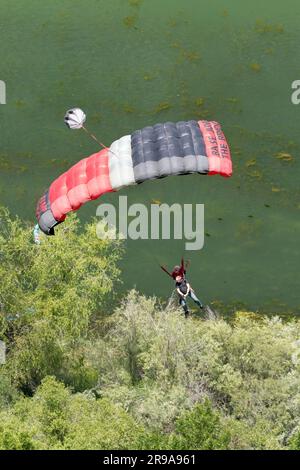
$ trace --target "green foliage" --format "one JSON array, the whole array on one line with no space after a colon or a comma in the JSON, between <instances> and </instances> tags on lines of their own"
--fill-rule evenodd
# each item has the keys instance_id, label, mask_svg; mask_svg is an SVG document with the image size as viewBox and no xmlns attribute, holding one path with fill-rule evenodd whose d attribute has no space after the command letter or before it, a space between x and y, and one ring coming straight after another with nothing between
<instances>
[{"instance_id":1,"label":"green foliage","mask_svg":"<svg viewBox=\"0 0 300 470\"><path fill-rule=\"evenodd\" d=\"M119 274L117 263L122 250L120 242L116 241L97 239L94 222L86 226L80 233L77 217L71 215L62 228L58 227L55 237L41 236L41 245L33 244L32 227L27 227L19 218L11 219L7 210L0 208L0 304L1 312L0 333L9 346L8 362L7 367L15 384L27 394L31 394L44 376L51 374L74 386L77 391L92 387L96 379L93 369L85 363L82 342L88 333L89 325L97 318L101 317L101 307L111 293Z\"/></svg>"},{"instance_id":2,"label":"green foliage","mask_svg":"<svg viewBox=\"0 0 300 470\"><path fill-rule=\"evenodd\" d=\"M11 219L7 211L0 207L0 338L7 343L7 363L0 366L0 449L288 449L300 449L300 321L294 318L284 322L276 316L270 318L251 312L239 311L227 321L185 317L175 308L162 309L155 298L147 298L134 291L129 292L118 308L114 308L113 287L119 276L117 265L122 249L119 242L97 239L93 223L80 231L76 216L70 216L63 227L58 227L56 237L42 237L39 247L32 242L32 229L18 219Z\"/></svg>"},{"instance_id":3,"label":"green foliage","mask_svg":"<svg viewBox=\"0 0 300 470\"><path fill-rule=\"evenodd\" d=\"M94 344L91 360L95 368L99 370L99 391L102 396L108 396L115 402L122 405L151 429L162 432L174 431L176 421L182 412L191 408L194 403L202 402L209 398L214 408L221 409L226 423L231 433L230 446L236 448L282 448L290 434L299 424L300 402L299 387L300 379L299 356L300 352L299 345L300 321L284 323L277 317L269 318L250 315L240 315L230 324L223 320L213 321L185 320L178 311L161 311L156 307L155 299L147 299L133 291L112 319L111 329L106 338Z\"/></svg>"},{"instance_id":4,"label":"green foliage","mask_svg":"<svg viewBox=\"0 0 300 470\"><path fill-rule=\"evenodd\" d=\"M64 337L64 333L58 325L54 325L52 329L46 320L37 320L32 326L29 332L17 338L14 349L11 353L7 366L11 375L21 390L27 394L31 394L36 388L44 377L48 375L54 375L68 385L70 385L77 391L82 391L93 387L97 381L97 372L86 362L83 346L78 338L73 339L68 336Z\"/></svg>"},{"instance_id":5,"label":"green foliage","mask_svg":"<svg viewBox=\"0 0 300 470\"><path fill-rule=\"evenodd\" d=\"M12 380L10 374L8 374L3 365L1 366L0 364L0 409L8 406L19 398L19 394L18 391L12 382Z\"/></svg>"},{"instance_id":6,"label":"green foliage","mask_svg":"<svg viewBox=\"0 0 300 470\"><path fill-rule=\"evenodd\" d=\"M289 446L290 450L300 450L300 432L298 431L290 438L289 442Z\"/></svg>"},{"instance_id":7,"label":"green foliage","mask_svg":"<svg viewBox=\"0 0 300 470\"><path fill-rule=\"evenodd\" d=\"M12 414L7 413L5 414L1 413L0 434L0 450L35 450L35 444L31 432L29 428L28 429L23 425L21 430L20 427L21 421Z\"/></svg>"},{"instance_id":8,"label":"green foliage","mask_svg":"<svg viewBox=\"0 0 300 470\"><path fill-rule=\"evenodd\" d=\"M208 400L207 400L202 404L197 404L192 411L187 412L176 421L176 433L172 438L172 444L171 448L176 449L195 449L202 450L223 449L227 449L230 439L229 432L222 427L221 421L218 413L213 410Z\"/></svg>"},{"instance_id":9,"label":"green foliage","mask_svg":"<svg viewBox=\"0 0 300 470\"><path fill-rule=\"evenodd\" d=\"M97 400L87 395L73 394L53 377L45 377L33 398L20 400L9 412L5 411L0 414L0 449L129 449L134 447L143 431L127 413L119 407L112 404L107 400Z\"/></svg>"},{"instance_id":10,"label":"green foliage","mask_svg":"<svg viewBox=\"0 0 300 470\"><path fill-rule=\"evenodd\" d=\"M270 426L268 421L262 418L258 418L255 423L237 419L233 417L227 416L222 418L222 425L230 437L230 441L228 446L230 449L245 450L266 450L270 449L275 450L281 450L285 448L281 443L276 433L270 431Z\"/></svg>"},{"instance_id":11,"label":"green foliage","mask_svg":"<svg viewBox=\"0 0 300 470\"><path fill-rule=\"evenodd\" d=\"M98 312L106 294L110 293L119 273L116 264L120 256L121 248L119 241L99 240L96 235L94 223L87 225L83 231L79 233L78 220L74 214L70 216L62 228L58 227L55 237L42 236L41 245L35 245L32 240L32 227L26 228L19 219L12 220L6 210L0 209L0 273L1 279L0 298L1 308L5 316L16 320L29 322L31 317L47 319L51 325L58 324L64 331L64 335L81 336L86 333L90 318Z\"/></svg>"},{"instance_id":12,"label":"green foliage","mask_svg":"<svg viewBox=\"0 0 300 470\"><path fill-rule=\"evenodd\" d=\"M72 419L72 424L68 438L66 440L66 448L71 449L131 449L136 447L136 440L139 434L143 432L139 425L120 407L114 405L105 399L97 401L80 397L72 402L71 413L75 416L80 412L80 420L76 421Z\"/></svg>"}]
</instances>

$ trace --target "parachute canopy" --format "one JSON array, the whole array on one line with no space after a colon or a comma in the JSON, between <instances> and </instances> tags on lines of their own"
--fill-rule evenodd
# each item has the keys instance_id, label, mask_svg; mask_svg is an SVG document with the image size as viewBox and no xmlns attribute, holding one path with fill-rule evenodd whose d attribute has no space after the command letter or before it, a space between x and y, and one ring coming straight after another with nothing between
<instances>
[{"instance_id":1,"label":"parachute canopy","mask_svg":"<svg viewBox=\"0 0 300 470\"><path fill-rule=\"evenodd\" d=\"M86 116L84 112L84 111L79 108L72 108L66 112L64 119L64 121L69 128L72 129L80 129L84 126L83 125L86 120Z\"/></svg>"},{"instance_id":2,"label":"parachute canopy","mask_svg":"<svg viewBox=\"0 0 300 470\"><path fill-rule=\"evenodd\" d=\"M186 121L161 123L138 130L115 141L110 146L78 162L54 181L38 202L36 214L39 226L44 233L49 235L54 234L54 227L65 219L67 213L79 209L81 205L111 191L117 191L123 187L139 183L151 179L161 178L171 175L182 175L196 173L207 175L219 174L225 177L232 176L232 165L229 147L221 128L220 124L214 121L192 121ZM83 121L76 121L73 117L78 115L77 111L71 110L71 117L68 121L70 127Z\"/></svg>"}]
</instances>

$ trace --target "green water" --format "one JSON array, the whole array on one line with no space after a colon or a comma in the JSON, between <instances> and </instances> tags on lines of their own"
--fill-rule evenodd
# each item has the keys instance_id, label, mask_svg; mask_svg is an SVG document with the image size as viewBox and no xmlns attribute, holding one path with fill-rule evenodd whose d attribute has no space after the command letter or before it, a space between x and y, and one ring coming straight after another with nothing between
<instances>
[{"instance_id":1,"label":"green water","mask_svg":"<svg viewBox=\"0 0 300 470\"><path fill-rule=\"evenodd\" d=\"M205 203L205 245L202 251L184 253L191 261L190 278L199 295L205 302L242 303L249 308L280 312L299 312L299 236L300 232L299 149L299 124L300 106L291 104L291 82L300 78L300 3L295 0L280 1L162 0L127 1L123 0L0 0L0 78L7 84L7 105L0 105L0 203L9 207L11 211L33 222L36 200L53 179L77 160L99 149L82 132L70 132L64 127L62 118L66 109L78 105L88 112L88 125L106 144L143 126L157 122L204 118L217 120L221 123L231 147L235 175L229 180L218 177L185 176L161 180L120 191L129 196L129 203L143 202L150 206L152 198L169 203ZM123 290L135 286L144 293L167 298L172 286L168 278L158 269L158 262L173 266L184 252L184 241L144 241L128 241L122 267ZM94 215L99 201L88 204L79 211L82 222ZM111 194L101 198L106 202L114 202L117 195Z\"/></svg>"}]
</instances>

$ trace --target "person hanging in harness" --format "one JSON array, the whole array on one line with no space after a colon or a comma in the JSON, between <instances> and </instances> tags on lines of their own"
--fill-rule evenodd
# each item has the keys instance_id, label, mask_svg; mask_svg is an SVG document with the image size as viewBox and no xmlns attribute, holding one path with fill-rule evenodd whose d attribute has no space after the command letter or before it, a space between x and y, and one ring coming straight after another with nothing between
<instances>
[{"instance_id":1,"label":"person hanging in harness","mask_svg":"<svg viewBox=\"0 0 300 470\"><path fill-rule=\"evenodd\" d=\"M189 311L187 303L187 298L190 297L202 310L204 306L200 300L199 300L190 284L186 281L186 269L187 265L182 257L180 266L175 266L172 272L170 273L165 266L161 266L161 269L165 272L171 277L175 280L175 287L179 297L179 304L183 309L185 314L185 318L189 316Z\"/></svg>"}]
</instances>

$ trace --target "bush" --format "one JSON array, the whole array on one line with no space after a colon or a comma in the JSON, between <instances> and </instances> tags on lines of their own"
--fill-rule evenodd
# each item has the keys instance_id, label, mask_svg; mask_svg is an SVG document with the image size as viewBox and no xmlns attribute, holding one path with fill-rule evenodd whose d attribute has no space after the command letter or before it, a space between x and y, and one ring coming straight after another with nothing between
<instances>
[{"instance_id":1,"label":"bush","mask_svg":"<svg viewBox=\"0 0 300 470\"><path fill-rule=\"evenodd\" d=\"M221 423L220 417L218 413L212 409L212 407L207 399L203 404L197 404L191 411L187 412L176 421L176 432L171 438L171 448L181 450L201 450L224 449L228 448L230 440L229 432L225 430Z\"/></svg>"}]
</instances>

